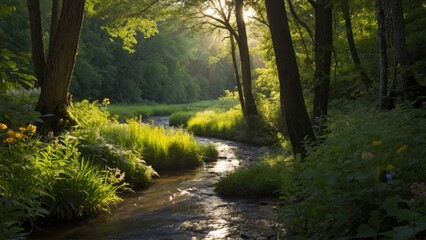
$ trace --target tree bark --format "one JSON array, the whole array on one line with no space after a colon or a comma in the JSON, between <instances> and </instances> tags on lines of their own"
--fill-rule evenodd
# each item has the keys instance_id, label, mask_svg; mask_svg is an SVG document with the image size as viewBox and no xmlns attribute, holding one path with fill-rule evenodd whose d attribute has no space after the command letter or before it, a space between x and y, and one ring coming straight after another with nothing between
<instances>
[{"instance_id":1,"label":"tree bark","mask_svg":"<svg viewBox=\"0 0 426 240\"><path fill-rule=\"evenodd\" d=\"M392 14L393 32L394 47L395 61L394 66L396 66L399 74L399 78L401 82L399 87L401 90L404 99L409 101L413 106L418 107L422 106L422 101L421 96L425 94L425 87L420 85L417 81L413 73L410 69L410 61L406 44L406 40L405 27L402 4L402 0L390 0L391 10Z\"/></svg>"},{"instance_id":2,"label":"tree bark","mask_svg":"<svg viewBox=\"0 0 426 240\"><path fill-rule=\"evenodd\" d=\"M326 0L318 0L313 6L315 10L315 60L314 91L313 114L314 125L320 129L321 129L321 119L328 114L328 105L330 81L331 62L332 44L332 8Z\"/></svg>"},{"instance_id":3,"label":"tree bark","mask_svg":"<svg viewBox=\"0 0 426 240\"><path fill-rule=\"evenodd\" d=\"M238 67L235 48L236 48L233 34L230 31L230 38L231 50L233 69L234 67L235 80L237 88L239 99L241 107L244 117L247 117L246 109L245 104L241 82Z\"/></svg>"},{"instance_id":4,"label":"tree bark","mask_svg":"<svg viewBox=\"0 0 426 240\"><path fill-rule=\"evenodd\" d=\"M45 81L45 75L46 65L45 54L42 35L41 15L40 8L40 0L27 0L27 5L29 17L30 30L31 34L32 48L32 57L36 76L38 81L38 85L41 86Z\"/></svg>"},{"instance_id":5,"label":"tree bark","mask_svg":"<svg viewBox=\"0 0 426 240\"><path fill-rule=\"evenodd\" d=\"M40 83L41 93L36 108L42 115L54 115L53 120L45 123L46 131L52 130L58 132L67 129L76 124L75 120L68 111L70 101L68 92L71 78L74 68L83 19L85 0L63 0L61 13L56 25L50 29L56 29L51 35L51 44L44 72L45 79ZM36 64L40 59L42 49L38 46L43 44L42 40L38 37L38 30L42 30L40 25L40 29L36 27L31 27L31 32L33 48L33 56L36 72L41 72L40 65ZM39 6L33 6L33 0L27 0L31 20L31 14L39 11ZM31 25L39 25L32 22ZM54 18L54 12L51 17ZM54 7L53 10L58 8Z\"/></svg>"},{"instance_id":6,"label":"tree bark","mask_svg":"<svg viewBox=\"0 0 426 240\"><path fill-rule=\"evenodd\" d=\"M237 40L239 48L240 57L241 63L241 68L243 89L245 100L245 104L247 117L249 117L257 115L257 109L252 91L251 66L250 61L250 57L248 45L246 29L245 22L243 16L243 0L235 0L236 22L237 22L238 36Z\"/></svg>"},{"instance_id":7,"label":"tree bark","mask_svg":"<svg viewBox=\"0 0 426 240\"><path fill-rule=\"evenodd\" d=\"M284 114L288 132L294 155L300 154L304 158L306 154L306 150L304 146L304 141L315 141L315 137L309 117L307 113L302 90L299 73L292 41L289 28L287 14L283 0L265 0L266 7L275 55L280 85L280 96L282 113Z\"/></svg>"},{"instance_id":8,"label":"tree bark","mask_svg":"<svg viewBox=\"0 0 426 240\"><path fill-rule=\"evenodd\" d=\"M50 34L49 45L49 49L52 49L53 47L53 36L54 36L57 29L60 15L60 11L61 9L59 0L52 0L51 19Z\"/></svg>"},{"instance_id":9,"label":"tree bark","mask_svg":"<svg viewBox=\"0 0 426 240\"><path fill-rule=\"evenodd\" d=\"M361 80L368 91L372 81L371 80L368 76L366 72L362 69L361 63L356 46L353 35L352 25L351 20L349 6L348 0L343 0L341 1L342 5L342 11L345 22L345 26L347 39L349 47L350 52L354 63L356 67L359 72L361 79Z\"/></svg>"},{"instance_id":10,"label":"tree bark","mask_svg":"<svg viewBox=\"0 0 426 240\"><path fill-rule=\"evenodd\" d=\"M379 76L380 80L379 91L379 108L382 110L389 110L391 107L391 103L388 94L388 64L386 44L386 35L385 16L383 7L382 0L376 0L376 10L378 29L378 35L377 42L378 40L379 63Z\"/></svg>"}]
</instances>

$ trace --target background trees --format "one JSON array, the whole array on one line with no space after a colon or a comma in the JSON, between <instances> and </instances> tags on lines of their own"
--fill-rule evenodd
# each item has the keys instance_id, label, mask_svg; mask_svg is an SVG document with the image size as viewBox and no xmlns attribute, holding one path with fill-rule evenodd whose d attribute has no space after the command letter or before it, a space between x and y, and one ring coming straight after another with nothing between
<instances>
[{"instance_id":1,"label":"background trees","mask_svg":"<svg viewBox=\"0 0 426 240\"><path fill-rule=\"evenodd\" d=\"M241 61L231 61L231 51L235 50L235 59L240 57L239 36L236 18L236 1L182 1L185 5L179 5L172 1L138 1L133 3L131 11L121 6L114 9L118 2L91 0L86 6L87 13L70 88L71 93L76 100L85 98L98 99L109 97L113 102L136 103L147 101L171 103L188 102L203 99L217 98L225 90L240 89L242 108L246 109L244 89L252 89L262 116L270 121L276 121L279 114L275 102L279 99L276 63L264 6L256 1L243 1L244 7L239 13L245 16L249 54L250 74L239 72ZM320 106L327 106L328 101L344 96L359 97L369 95L364 89L366 76L371 78L370 91L378 93L379 83L376 13L372 2L350 1L312 1L288 0L287 4L289 27L300 72L301 85L308 105L319 106L318 96L330 92L329 100ZM406 33L405 44L394 45L394 26L391 20L399 16L391 7L396 5L387 4L383 7L387 17L384 27L387 42L384 46L391 60L388 73L383 75L390 79L389 86L397 82L403 83L408 81L393 81L407 75L414 76L419 86L424 84L425 71L423 53L424 37L422 33L424 7L417 8L415 3L402 1L402 8L405 12L404 27ZM17 6L13 17L1 23L2 35L2 46L15 52L30 51L28 17L23 3L16 0L5 0L5 3ZM42 38L48 51L52 5L47 1L40 3ZM414 89L407 87L394 88L399 94L401 100L408 99L413 102L423 89L401 93L402 89ZM315 24L315 12L321 5L327 12L327 24ZM254 87L244 87L244 82L235 81L235 77L244 75L253 78ZM319 94L318 73L324 73L323 83L329 82L329 92L325 86L323 94ZM319 48L319 40L326 35L323 30L315 30L315 26L327 26L327 44ZM227 31L212 35L211 30L224 29ZM236 41L235 48L230 47L230 35ZM201 28L202 23L208 23L212 28ZM194 11L200 14L194 24ZM390 87L381 94L389 96ZM121 32L126 26L134 30ZM319 70L322 63L328 71ZM145 18L138 19L138 10ZM227 48L229 55L220 52ZM330 22L330 11L335 20ZM356 43L358 54L353 50ZM192 23L187 25L188 19L192 19ZM251 10L249 16L244 12ZM175 14L176 8L181 14ZM261 61L256 60L260 55Z\"/></svg>"}]
</instances>

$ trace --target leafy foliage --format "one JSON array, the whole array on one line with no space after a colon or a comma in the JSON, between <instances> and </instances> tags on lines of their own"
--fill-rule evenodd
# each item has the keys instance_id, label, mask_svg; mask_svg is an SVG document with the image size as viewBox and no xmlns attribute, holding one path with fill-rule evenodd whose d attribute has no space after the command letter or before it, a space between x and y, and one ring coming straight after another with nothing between
<instances>
[{"instance_id":1,"label":"leafy foliage","mask_svg":"<svg viewBox=\"0 0 426 240\"><path fill-rule=\"evenodd\" d=\"M10 129L6 124L0 123L0 137L2 141L0 155L0 168L2 173L0 177L0 213L1 236L8 238L14 238L26 235L22 226L25 222L29 222L32 227L35 221L47 216L51 216L68 219L78 216L100 212L109 211L110 204L117 203L120 199L116 194L125 189L125 185L121 181L119 172L112 172L103 170L82 159L76 147L78 143L75 139L67 137L59 139L55 139L50 143L40 142L35 135L36 127L30 124L26 127L21 127L17 130Z\"/></svg>"},{"instance_id":2,"label":"leafy foliage","mask_svg":"<svg viewBox=\"0 0 426 240\"><path fill-rule=\"evenodd\" d=\"M325 238L333 238L347 236L370 237L384 236L398 238L407 237L424 236L424 200L410 191L410 186L417 182L422 183L426 173L425 162L425 142L426 136L422 131L425 124L424 115L424 110L413 110L401 107L386 113L381 113L372 109L370 104L347 105L334 113L329 123L329 133L323 143L316 148L309 151L306 161L302 163L295 161L291 168L293 172L289 181L284 184L282 189L283 197L289 203L282 210L282 215L289 227L289 232L303 238L310 236Z\"/></svg>"}]
</instances>

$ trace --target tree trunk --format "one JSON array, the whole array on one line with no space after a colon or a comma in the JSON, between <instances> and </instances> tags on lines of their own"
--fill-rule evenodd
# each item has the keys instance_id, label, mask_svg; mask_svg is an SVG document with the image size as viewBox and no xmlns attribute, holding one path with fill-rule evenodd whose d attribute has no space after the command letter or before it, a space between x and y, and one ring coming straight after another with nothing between
<instances>
[{"instance_id":1,"label":"tree trunk","mask_svg":"<svg viewBox=\"0 0 426 240\"><path fill-rule=\"evenodd\" d=\"M244 98L240 78L237 62L235 48L236 48L234 40L234 37L232 33L230 33L231 52L232 57L233 69L234 67L235 80L237 88L239 99L241 107L244 117L247 117Z\"/></svg>"},{"instance_id":2,"label":"tree trunk","mask_svg":"<svg viewBox=\"0 0 426 240\"><path fill-rule=\"evenodd\" d=\"M301 154L302 157L305 157L306 151L303 143L306 141L314 141L315 137L309 117L307 113L303 95L297 63L289 28L285 6L283 0L265 0L266 7L271 35L274 49L280 85L280 92L281 108L285 118L288 132L294 155Z\"/></svg>"},{"instance_id":3,"label":"tree trunk","mask_svg":"<svg viewBox=\"0 0 426 240\"><path fill-rule=\"evenodd\" d=\"M315 14L315 72L314 79L315 83L314 90L313 115L314 124L321 130L321 119L327 115L328 109L329 90L330 84L331 58L332 48L332 11L331 6L328 6L329 3L325 0L319 0L314 4Z\"/></svg>"},{"instance_id":4,"label":"tree trunk","mask_svg":"<svg viewBox=\"0 0 426 240\"><path fill-rule=\"evenodd\" d=\"M361 80L368 91L372 81L371 80L368 76L366 72L362 69L361 63L355 43L353 35L352 25L350 16L349 5L348 0L343 0L341 1L342 5L342 11L345 22L345 26L347 38L348 43L350 52L354 63L356 67L359 72L361 79Z\"/></svg>"},{"instance_id":5,"label":"tree trunk","mask_svg":"<svg viewBox=\"0 0 426 240\"><path fill-rule=\"evenodd\" d=\"M45 131L52 130L56 132L68 129L77 123L68 111L70 101L68 92L71 78L74 68L83 19L85 0L63 0L61 13L57 23L53 22L56 26L51 27L54 31L51 35L51 47L49 51L48 57L44 71L45 79L40 83L41 91L40 96L36 108L42 115L54 115L52 121L48 121ZM33 38L32 36L33 52L33 59L41 54L41 50L38 46L41 40L37 37L37 33L31 28ZM32 5L32 0L28 0L28 6L31 20ZM40 66L35 63L36 72L41 71ZM54 19L54 12L51 17ZM53 6L52 10L57 9ZM39 61L39 58L34 59ZM39 10L39 7L35 10Z\"/></svg>"},{"instance_id":6,"label":"tree trunk","mask_svg":"<svg viewBox=\"0 0 426 240\"><path fill-rule=\"evenodd\" d=\"M251 117L252 116L257 115L257 109L252 91L251 72L249 48L248 47L247 36L245 22L243 16L243 0L235 0L236 22L237 22L238 36L237 40L238 44L241 62L242 81L244 94L246 111L247 117Z\"/></svg>"},{"instance_id":7,"label":"tree trunk","mask_svg":"<svg viewBox=\"0 0 426 240\"><path fill-rule=\"evenodd\" d=\"M385 16L384 11L382 3L382 0L376 0L376 10L378 29L378 37L377 42L378 40L379 64L379 76L380 80L379 91L379 108L382 110L388 110L391 108L391 104L390 100L388 96L388 64L386 44L386 37Z\"/></svg>"},{"instance_id":8,"label":"tree trunk","mask_svg":"<svg viewBox=\"0 0 426 240\"><path fill-rule=\"evenodd\" d=\"M403 98L408 101L414 106L419 107L422 105L422 101L421 96L424 95L424 88L426 87L420 85L417 81L413 73L410 69L410 61L406 44L405 26L403 13L402 2L401 0L390 0L391 10L392 14L393 32L394 47L395 61L394 66L396 66L401 82L402 83L398 84L400 89L403 94Z\"/></svg>"},{"instance_id":9,"label":"tree trunk","mask_svg":"<svg viewBox=\"0 0 426 240\"><path fill-rule=\"evenodd\" d=\"M41 86L45 81L45 74L46 64L44 48L42 34L43 36L42 30L41 19L40 4L40 0L27 0L27 5L29 16L29 20L31 36L32 46L32 58L35 70L35 73L38 81L38 85Z\"/></svg>"}]
</instances>

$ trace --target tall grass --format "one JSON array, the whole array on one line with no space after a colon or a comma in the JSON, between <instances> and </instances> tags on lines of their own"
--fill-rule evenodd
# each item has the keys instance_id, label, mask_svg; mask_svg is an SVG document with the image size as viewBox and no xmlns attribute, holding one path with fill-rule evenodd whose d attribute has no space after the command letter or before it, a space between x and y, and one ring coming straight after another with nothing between
<instances>
[{"instance_id":1,"label":"tall grass","mask_svg":"<svg viewBox=\"0 0 426 240\"><path fill-rule=\"evenodd\" d=\"M193 117L195 116L197 112L195 111L180 111L172 113L169 117L169 125L172 126L187 126L187 122Z\"/></svg>"},{"instance_id":2,"label":"tall grass","mask_svg":"<svg viewBox=\"0 0 426 240\"><path fill-rule=\"evenodd\" d=\"M84 157L91 160L99 165L110 168L118 168L125 172L125 181L133 186L143 187L148 185L157 174L154 169L146 164L140 151L136 151L119 145L112 141L107 141L101 134L101 130L105 128L109 128L116 120L109 119L108 104L107 100L102 103L95 101L90 103L87 99L80 102L74 103L71 109L73 114L77 117L80 127L72 133L80 139L80 143L77 147Z\"/></svg>"},{"instance_id":3,"label":"tall grass","mask_svg":"<svg viewBox=\"0 0 426 240\"><path fill-rule=\"evenodd\" d=\"M195 116L188 120L187 129L197 135L201 136L214 137L258 144L263 145L269 145L272 140L270 133L265 127L265 125L260 118L253 118L249 120L246 120L238 106L224 112L219 112L212 110L208 111L198 112Z\"/></svg>"},{"instance_id":4,"label":"tall grass","mask_svg":"<svg viewBox=\"0 0 426 240\"><path fill-rule=\"evenodd\" d=\"M240 168L230 173L226 176L220 179L219 181L215 186L215 191L224 196L253 197L278 196L284 181L285 174L284 159L282 157L275 159L271 158L269 159L265 159L246 168Z\"/></svg>"},{"instance_id":5,"label":"tall grass","mask_svg":"<svg viewBox=\"0 0 426 240\"><path fill-rule=\"evenodd\" d=\"M23 224L27 222L32 227L36 220L41 220L46 217L58 217L64 219L69 219L90 214L108 211L111 204L117 203L120 199L117 193L126 189L121 180L119 170L112 172L100 168L83 159L77 149L78 141L72 137L61 137L49 143L42 142L34 135L36 128L33 124L13 130L2 124L0 128L0 170L0 188L1 192L0 211L0 238L3 237L12 239L22 237L26 234Z\"/></svg>"},{"instance_id":6,"label":"tall grass","mask_svg":"<svg viewBox=\"0 0 426 240\"><path fill-rule=\"evenodd\" d=\"M131 121L127 124L111 124L109 127L102 130L102 134L109 141L114 142L119 145L141 152L147 163L153 166L153 168L159 171L188 168L193 168L201 165L202 161L202 149L192 135L180 129L166 129L162 127L155 127L148 125L139 123L135 121Z\"/></svg>"}]
</instances>

